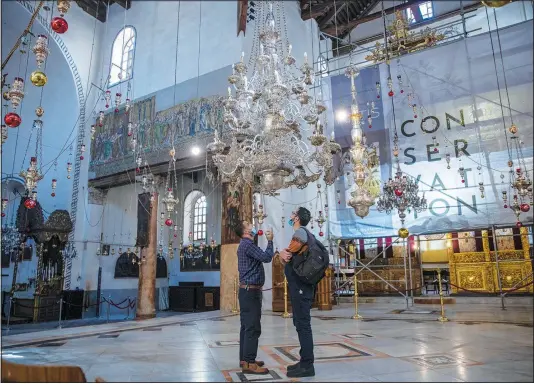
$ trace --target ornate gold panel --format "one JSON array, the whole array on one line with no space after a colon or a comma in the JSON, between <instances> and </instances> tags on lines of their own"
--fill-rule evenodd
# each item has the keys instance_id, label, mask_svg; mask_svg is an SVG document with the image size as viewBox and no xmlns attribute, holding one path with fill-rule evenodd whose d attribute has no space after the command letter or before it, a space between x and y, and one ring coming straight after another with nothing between
<instances>
[{"instance_id":1,"label":"ornate gold panel","mask_svg":"<svg viewBox=\"0 0 534 384\"><path fill-rule=\"evenodd\" d=\"M484 270L481 266L463 266L457 270L457 277L458 285L461 287L472 290L480 290L484 291L487 290L486 278L486 274Z\"/></svg>"},{"instance_id":2,"label":"ornate gold panel","mask_svg":"<svg viewBox=\"0 0 534 384\"><path fill-rule=\"evenodd\" d=\"M475 263L484 262L486 261L486 257L485 252L466 252L464 253L454 253L451 258L451 263Z\"/></svg>"},{"instance_id":3,"label":"ornate gold panel","mask_svg":"<svg viewBox=\"0 0 534 384\"><path fill-rule=\"evenodd\" d=\"M506 262L504 263L499 263L501 282L502 288L504 291L520 287L525 285L532 281L532 266L522 262ZM515 292L532 292L532 285L519 289ZM495 268L494 274L495 278L495 286L498 287L498 283L496 279L498 275L496 265Z\"/></svg>"},{"instance_id":4,"label":"ornate gold panel","mask_svg":"<svg viewBox=\"0 0 534 384\"><path fill-rule=\"evenodd\" d=\"M508 260L513 260L522 261L524 257L523 255L523 251L521 250L500 250L496 253L498 254L499 261ZM490 251L490 260L493 262L497 261L496 260L496 256L494 251Z\"/></svg>"}]
</instances>

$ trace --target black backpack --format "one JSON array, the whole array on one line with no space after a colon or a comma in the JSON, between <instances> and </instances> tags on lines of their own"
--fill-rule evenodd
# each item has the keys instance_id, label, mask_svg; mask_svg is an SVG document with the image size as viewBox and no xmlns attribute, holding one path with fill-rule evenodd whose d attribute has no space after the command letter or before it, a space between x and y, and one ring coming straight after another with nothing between
<instances>
[{"instance_id":1,"label":"black backpack","mask_svg":"<svg viewBox=\"0 0 534 384\"><path fill-rule=\"evenodd\" d=\"M302 257L297 257L293 259L293 269L294 271L301 281L307 284L314 285L318 283L325 275L326 271L329 266L329 253L322 243L316 240L315 236L306 229L302 227L307 232L307 242L308 250L302 254Z\"/></svg>"}]
</instances>

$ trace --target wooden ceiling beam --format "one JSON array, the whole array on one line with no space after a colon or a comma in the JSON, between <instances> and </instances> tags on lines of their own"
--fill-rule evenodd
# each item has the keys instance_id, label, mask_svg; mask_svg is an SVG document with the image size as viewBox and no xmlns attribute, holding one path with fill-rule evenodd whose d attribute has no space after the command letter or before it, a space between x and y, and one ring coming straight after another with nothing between
<instances>
[{"instance_id":1,"label":"wooden ceiling beam","mask_svg":"<svg viewBox=\"0 0 534 384\"><path fill-rule=\"evenodd\" d=\"M127 10L130 9L131 5L131 0L113 0L111 1L119 5L123 8Z\"/></svg>"},{"instance_id":2,"label":"wooden ceiling beam","mask_svg":"<svg viewBox=\"0 0 534 384\"><path fill-rule=\"evenodd\" d=\"M346 6L347 2L346 1L338 5L335 3L331 4L332 6L328 12L325 16L321 18L319 26L322 31L324 26L326 26L330 24L341 10ZM335 24L334 26L334 31L335 29ZM332 34L334 33L329 33Z\"/></svg>"},{"instance_id":3,"label":"wooden ceiling beam","mask_svg":"<svg viewBox=\"0 0 534 384\"><path fill-rule=\"evenodd\" d=\"M102 22L106 22L107 8L106 3L92 0L76 0L76 3L80 8L93 17Z\"/></svg>"},{"instance_id":4,"label":"wooden ceiling beam","mask_svg":"<svg viewBox=\"0 0 534 384\"><path fill-rule=\"evenodd\" d=\"M311 10L310 11L309 4L308 2L306 8L301 8L301 17L303 21L316 18L324 15L333 5L331 2L326 2L324 3L312 5Z\"/></svg>"},{"instance_id":5,"label":"wooden ceiling beam","mask_svg":"<svg viewBox=\"0 0 534 384\"><path fill-rule=\"evenodd\" d=\"M374 20L382 17L382 10L363 17L356 18L343 25L330 25L320 29L325 33L331 35L336 36L336 27L337 29L337 36L345 33L351 30L360 24ZM411 7L412 5L417 4L421 2L421 0L407 0L407 2L396 6L385 9L384 12L387 15L392 14L397 10L401 11ZM371 9L375 6L373 5L367 9ZM376 5L379 1L375 1Z\"/></svg>"}]
</instances>

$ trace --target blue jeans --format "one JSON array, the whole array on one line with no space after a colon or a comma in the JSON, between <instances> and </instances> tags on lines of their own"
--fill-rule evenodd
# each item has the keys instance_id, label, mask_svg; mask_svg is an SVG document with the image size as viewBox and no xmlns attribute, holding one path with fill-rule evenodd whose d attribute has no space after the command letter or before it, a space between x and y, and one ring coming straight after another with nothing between
<instances>
[{"instance_id":1,"label":"blue jeans","mask_svg":"<svg viewBox=\"0 0 534 384\"><path fill-rule=\"evenodd\" d=\"M293 324L295 325L301 347L300 352L300 367L307 368L313 366L314 361L313 342L313 338L311 326L311 309L314 297L315 286L310 285L303 283L295 276L295 278L288 282L289 293L293 312Z\"/></svg>"},{"instance_id":2,"label":"blue jeans","mask_svg":"<svg viewBox=\"0 0 534 384\"><path fill-rule=\"evenodd\" d=\"M248 289L240 288L239 291L240 315L241 324L240 331L240 361L244 361L249 363L253 363L256 361L259 338L261 334L261 319L262 297L262 291L257 289Z\"/></svg>"}]
</instances>

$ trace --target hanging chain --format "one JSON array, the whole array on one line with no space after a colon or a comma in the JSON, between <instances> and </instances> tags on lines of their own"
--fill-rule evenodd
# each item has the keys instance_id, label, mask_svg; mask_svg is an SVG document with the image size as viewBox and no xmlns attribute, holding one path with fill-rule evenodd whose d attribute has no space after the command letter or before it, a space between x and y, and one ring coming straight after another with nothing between
<instances>
[{"instance_id":1,"label":"hanging chain","mask_svg":"<svg viewBox=\"0 0 534 384\"><path fill-rule=\"evenodd\" d=\"M22 39L28 34L30 33L30 30L34 22L37 17L42 6L44 5L45 1L43 0L38 4L27 26L17 40L17 41L14 46L10 51L6 58L2 63L1 70L3 71L10 59L21 43Z\"/></svg>"}]
</instances>

